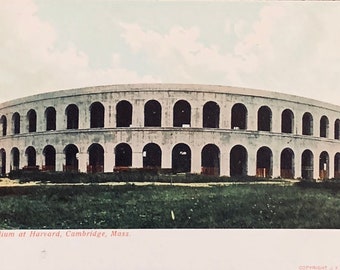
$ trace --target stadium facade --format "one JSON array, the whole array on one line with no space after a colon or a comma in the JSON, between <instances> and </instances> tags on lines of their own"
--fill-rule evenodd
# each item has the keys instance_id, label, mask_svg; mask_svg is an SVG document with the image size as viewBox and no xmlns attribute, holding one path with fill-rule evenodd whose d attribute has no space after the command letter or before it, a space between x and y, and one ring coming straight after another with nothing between
<instances>
[{"instance_id":1,"label":"stadium facade","mask_svg":"<svg viewBox=\"0 0 340 270\"><path fill-rule=\"evenodd\" d=\"M100 86L51 92L18 99L0 104L0 171L3 176L12 170L76 171L92 173L139 168L171 171L175 173L197 173L201 174L233 176L243 175L269 177L319 179L340 178L340 106L330 104L306 98L273 92L224 86L169 84L127 84L121 85Z\"/></svg>"}]
</instances>

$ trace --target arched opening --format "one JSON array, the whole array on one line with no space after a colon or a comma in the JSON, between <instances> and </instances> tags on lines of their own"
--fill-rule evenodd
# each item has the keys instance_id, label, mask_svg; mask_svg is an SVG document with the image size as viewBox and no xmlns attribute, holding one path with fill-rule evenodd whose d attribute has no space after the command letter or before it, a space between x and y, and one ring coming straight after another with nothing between
<instances>
[{"instance_id":1,"label":"arched opening","mask_svg":"<svg viewBox=\"0 0 340 270\"><path fill-rule=\"evenodd\" d=\"M232 107L231 126L232 129L239 129L243 130L247 129L247 109L244 104L237 103Z\"/></svg>"},{"instance_id":2,"label":"arched opening","mask_svg":"<svg viewBox=\"0 0 340 270\"><path fill-rule=\"evenodd\" d=\"M280 175L283 178L290 179L294 179L295 172L294 167L294 153L290 148L286 148L281 152L280 165L281 172Z\"/></svg>"},{"instance_id":3,"label":"arched opening","mask_svg":"<svg viewBox=\"0 0 340 270\"><path fill-rule=\"evenodd\" d=\"M19 170L20 168L20 154L18 148L14 147L13 149L12 147L11 154L11 170L16 171L14 170Z\"/></svg>"},{"instance_id":4,"label":"arched opening","mask_svg":"<svg viewBox=\"0 0 340 270\"><path fill-rule=\"evenodd\" d=\"M145 104L144 111L144 126L147 127L160 127L161 125L161 106L159 102L155 100L150 100Z\"/></svg>"},{"instance_id":5,"label":"arched opening","mask_svg":"<svg viewBox=\"0 0 340 270\"><path fill-rule=\"evenodd\" d=\"M95 102L91 104L90 109L90 128L103 128L104 126L104 106L99 102Z\"/></svg>"},{"instance_id":6,"label":"arched opening","mask_svg":"<svg viewBox=\"0 0 340 270\"><path fill-rule=\"evenodd\" d=\"M327 117L326 116L322 116L320 120L320 137L328 138L329 121Z\"/></svg>"},{"instance_id":7,"label":"arched opening","mask_svg":"<svg viewBox=\"0 0 340 270\"><path fill-rule=\"evenodd\" d=\"M258 111L258 130L261 131L271 131L272 123L272 112L270 108L266 106L262 106Z\"/></svg>"},{"instance_id":8,"label":"arched opening","mask_svg":"<svg viewBox=\"0 0 340 270\"><path fill-rule=\"evenodd\" d=\"M334 178L336 179L340 179L340 153L336 153L335 157L334 158Z\"/></svg>"},{"instance_id":9,"label":"arched opening","mask_svg":"<svg viewBox=\"0 0 340 270\"><path fill-rule=\"evenodd\" d=\"M230 176L234 177L235 176L246 176L248 173L248 163L247 165L248 156L246 148L240 145L236 145L231 149L230 154Z\"/></svg>"},{"instance_id":10,"label":"arched opening","mask_svg":"<svg viewBox=\"0 0 340 270\"><path fill-rule=\"evenodd\" d=\"M325 180L329 178L329 156L327 152L325 151L324 151L320 154L319 161L319 177L320 179Z\"/></svg>"},{"instance_id":11,"label":"arched opening","mask_svg":"<svg viewBox=\"0 0 340 270\"><path fill-rule=\"evenodd\" d=\"M191 107L189 103L187 101L183 100L180 100L175 103L173 111L173 126L176 127L190 127L191 125Z\"/></svg>"},{"instance_id":12,"label":"arched opening","mask_svg":"<svg viewBox=\"0 0 340 270\"><path fill-rule=\"evenodd\" d=\"M212 144L208 144L203 147L201 154L201 166L202 168L201 173L207 175L213 175L218 176L220 173L220 151L218 147L216 145Z\"/></svg>"},{"instance_id":13,"label":"arched opening","mask_svg":"<svg viewBox=\"0 0 340 270\"><path fill-rule=\"evenodd\" d=\"M203 108L203 127L206 128L219 128L220 108L216 102L208 101L210 102L205 103L204 107Z\"/></svg>"},{"instance_id":14,"label":"arched opening","mask_svg":"<svg viewBox=\"0 0 340 270\"><path fill-rule=\"evenodd\" d=\"M78 172L79 170L79 166L78 155L79 151L77 147L73 144L70 144L66 146L64 150L65 158L65 164L63 167L63 171L72 172Z\"/></svg>"},{"instance_id":15,"label":"arched opening","mask_svg":"<svg viewBox=\"0 0 340 270\"><path fill-rule=\"evenodd\" d=\"M125 100L118 102L116 108L116 126L119 127L130 127L132 123L132 108L133 110L131 103Z\"/></svg>"},{"instance_id":16,"label":"arched opening","mask_svg":"<svg viewBox=\"0 0 340 270\"><path fill-rule=\"evenodd\" d=\"M7 175L6 174L6 151L4 149L0 149L0 166L1 166L0 170L1 176Z\"/></svg>"},{"instance_id":17,"label":"arched opening","mask_svg":"<svg viewBox=\"0 0 340 270\"><path fill-rule=\"evenodd\" d=\"M172 171L175 173L181 173L190 172L191 170L191 150L189 146L183 143L178 143L180 144L175 145L172 151Z\"/></svg>"},{"instance_id":18,"label":"arched opening","mask_svg":"<svg viewBox=\"0 0 340 270\"><path fill-rule=\"evenodd\" d=\"M2 136L6 136L7 134L7 119L5 115L4 115L0 118L0 122L2 127Z\"/></svg>"},{"instance_id":19,"label":"arched opening","mask_svg":"<svg viewBox=\"0 0 340 270\"><path fill-rule=\"evenodd\" d=\"M292 111L288 109L286 109L282 112L281 119L281 132L284 133L293 133L294 119L294 115Z\"/></svg>"},{"instance_id":20,"label":"arched opening","mask_svg":"<svg viewBox=\"0 0 340 270\"><path fill-rule=\"evenodd\" d=\"M32 110L29 110L27 114L28 126L28 132L36 132L37 130L37 115L35 110L31 109Z\"/></svg>"},{"instance_id":21,"label":"arched opening","mask_svg":"<svg viewBox=\"0 0 340 270\"><path fill-rule=\"evenodd\" d=\"M56 130L56 112L55 108L51 107L48 107L45 112L46 126L46 131L55 130Z\"/></svg>"},{"instance_id":22,"label":"arched opening","mask_svg":"<svg viewBox=\"0 0 340 270\"><path fill-rule=\"evenodd\" d=\"M27 160L27 166L25 166L25 169L32 170L38 169L38 166L36 164L36 151L34 147L30 146L26 149L25 153Z\"/></svg>"},{"instance_id":23,"label":"arched opening","mask_svg":"<svg viewBox=\"0 0 340 270\"><path fill-rule=\"evenodd\" d=\"M95 143L91 145L88 150L89 156L89 164L87 170L87 172L92 173L97 173L104 172L104 150L102 146L99 144Z\"/></svg>"},{"instance_id":24,"label":"arched opening","mask_svg":"<svg viewBox=\"0 0 340 270\"><path fill-rule=\"evenodd\" d=\"M302 166L301 175L303 179L313 179L313 172L314 168L313 161L313 153L309 150L305 150L302 155L302 160L301 164Z\"/></svg>"},{"instance_id":25,"label":"arched opening","mask_svg":"<svg viewBox=\"0 0 340 270\"><path fill-rule=\"evenodd\" d=\"M42 169L42 170L47 171L55 171L56 167L56 151L54 147L50 145L49 145L44 148L43 152L45 159L45 164Z\"/></svg>"},{"instance_id":26,"label":"arched opening","mask_svg":"<svg viewBox=\"0 0 340 270\"><path fill-rule=\"evenodd\" d=\"M334 127L334 139L339 140L340 138L340 121L338 118L335 122Z\"/></svg>"},{"instance_id":27,"label":"arched opening","mask_svg":"<svg viewBox=\"0 0 340 270\"><path fill-rule=\"evenodd\" d=\"M161 156L162 154L161 149L157 144L153 143L148 143L150 144L145 145L143 149L143 168L154 169L156 169L157 170L161 168Z\"/></svg>"},{"instance_id":28,"label":"arched opening","mask_svg":"<svg viewBox=\"0 0 340 270\"><path fill-rule=\"evenodd\" d=\"M14 112L12 119L13 127L12 127L13 129L12 130L13 134L20 134L20 116L18 112L16 112L15 114Z\"/></svg>"},{"instance_id":29,"label":"arched opening","mask_svg":"<svg viewBox=\"0 0 340 270\"><path fill-rule=\"evenodd\" d=\"M256 176L259 177L263 177L268 178L272 177L272 165L273 161L272 152L268 147L262 147L257 151L256 172Z\"/></svg>"},{"instance_id":30,"label":"arched opening","mask_svg":"<svg viewBox=\"0 0 340 270\"><path fill-rule=\"evenodd\" d=\"M305 135L313 135L313 118L311 114L307 112L303 115L302 132L302 134Z\"/></svg>"},{"instance_id":31,"label":"arched opening","mask_svg":"<svg viewBox=\"0 0 340 270\"><path fill-rule=\"evenodd\" d=\"M75 104L71 104L67 106L65 113L66 113L67 123L67 129L78 129L79 127L79 111L78 107Z\"/></svg>"},{"instance_id":32,"label":"arched opening","mask_svg":"<svg viewBox=\"0 0 340 270\"><path fill-rule=\"evenodd\" d=\"M131 146L125 143L121 143L117 145L114 150L115 152L115 169L118 169L122 167L131 167L132 165L132 151Z\"/></svg>"}]
</instances>

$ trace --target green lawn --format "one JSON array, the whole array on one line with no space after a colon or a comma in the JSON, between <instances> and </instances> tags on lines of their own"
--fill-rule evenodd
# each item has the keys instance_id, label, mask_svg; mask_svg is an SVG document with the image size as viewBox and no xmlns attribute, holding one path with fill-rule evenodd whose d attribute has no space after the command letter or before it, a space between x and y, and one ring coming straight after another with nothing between
<instances>
[{"instance_id":1,"label":"green lawn","mask_svg":"<svg viewBox=\"0 0 340 270\"><path fill-rule=\"evenodd\" d=\"M219 186L207 188L150 185L146 186L125 185L121 186L101 186L94 184L87 186L46 186L22 187L0 188L0 229L30 229L103 228L340 228L340 194L337 190L326 188L307 188L296 186L287 186L252 184L233 185L223 187ZM174 220L170 212L173 211Z\"/></svg>"}]
</instances>

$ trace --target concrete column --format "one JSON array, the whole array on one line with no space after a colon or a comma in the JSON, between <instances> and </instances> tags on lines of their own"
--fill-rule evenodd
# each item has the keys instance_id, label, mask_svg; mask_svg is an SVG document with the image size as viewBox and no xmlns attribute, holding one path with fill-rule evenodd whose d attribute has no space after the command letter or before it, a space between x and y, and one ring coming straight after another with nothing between
<instances>
[{"instance_id":1,"label":"concrete column","mask_svg":"<svg viewBox=\"0 0 340 270\"><path fill-rule=\"evenodd\" d=\"M252 106L248 106L247 108L248 112L247 126L247 130L251 130L256 131L257 129L257 108L256 108Z\"/></svg>"},{"instance_id":2,"label":"concrete column","mask_svg":"<svg viewBox=\"0 0 340 270\"><path fill-rule=\"evenodd\" d=\"M168 149L164 148L162 150L161 167L161 168L166 169L171 169L172 167L172 149Z\"/></svg>"},{"instance_id":3,"label":"concrete column","mask_svg":"<svg viewBox=\"0 0 340 270\"><path fill-rule=\"evenodd\" d=\"M142 152L134 152L133 150L132 155L132 167L135 168L142 168L143 166L143 159Z\"/></svg>"},{"instance_id":4,"label":"concrete column","mask_svg":"<svg viewBox=\"0 0 340 270\"><path fill-rule=\"evenodd\" d=\"M25 147L21 153L20 151L20 155L19 157L20 161L18 162L20 162L19 166L21 166L18 168L22 169L23 167L28 165L28 162L26 154L25 153L26 149Z\"/></svg>"},{"instance_id":5,"label":"concrete column","mask_svg":"<svg viewBox=\"0 0 340 270\"><path fill-rule=\"evenodd\" d=\"M320 121L321 117L320 115L316 115L314 116L313 114L313 136L316 137L320 137Z\"/></svg>"},{"instance_id":6,"label":"concrete column","mask_svg":"<svg viewBox=\"0 0 340 270\"><path fill-rule=\"evenodd\" d=\"M136 99L132 105L133 106L132 111L132 126L135 127L143 127L144 125L144 100Z\"/></svg>"},{"instance_id":7,"label":"concrete column","mask_svg":"<svg viewBox=\"0 0 340 270\"><path fill-rule=\"evenodd\" d=\"M10 151L7 151L6 149L6 173L9 173L11 169L11 155Z\"/></svg>"},{"instance_id":8,"label":"concrete column","mask_svg":"<svg viewBox=\"0 0 340 270\"><path fill-rule=\"evenodd\" d=\"M295 153L294 156L294 177L297 178L301 178L302 176L302 164L301 159L302 153L298 152L300 153Z\"/></svg>"},{"instance_id":9,"label":"concrete column","mask_svg":"<svg viewBox=\"0 0 340 270\"><path fill-rule=\"evenodd\" d=\"M294 117L294 127L293 134L300 135L302 135L302 122L303 114L302 114L299 112L295 112Z\"/></svg>"},{"instance_id":10,"label":"concrete column","mask_svg":"<svg viewBox=\"0 0 340 270\"><path fill-rule=\"evenodd\" d=\"M113 106L109 106L110 108L110 116L109 116L111 120L110 127L113 128L117 127L116 116L116 102Z\"/></svg>"},{"instance_id":11,"label":"concrete column","mask_svg":"<svg viewBox=\"0 0 340 270\"><path fill-rule=\"evenodd\" d=\"M39 132L46 131L46 125L45 112L45 108L37 108L36 111L36 117L37 115L36 124L36 132Z\"/></svg>"},{"instance_id":12,"label":"concrete column","mask_svg":"<svg viewBox=\"0 0 340 270\"><path fill-rule=\"evenodd\" d=\"M116 126L116 109L115 105L113 106L109 104L103 104L105 108L104 121L104 127L107 128L115 128Z\"/></svg>"},{"instance_id":13,"label":"concrete column","mask_svg":"<svg viewBox=\"0 0 340 270\"><path fill-rule=\"evenodd\" d=\"M256 150L252 148L249 148L248 151L248 175L251 176L255 176L256 174Z\"/></svg>"},{"instance_id":14,"label":"concrete column","mask_svg":"<svg viewBox=\"0 0 340 270\"><path fill-rule=\"evenodd\" d=\"M230 112L229 107L225 104L221 103L220 105L219 103L220 109L220 128L223 129L230 129Z\"/></svg>"},{"instance_id":15,"label":"concrete column","mask_svg":"<svg viewBox=\"0 0 340 270\"><path fill-rule=\"evenodd\" d=\"M162 127L172 127L173 125L173 105L169 98L166 101L165 99L165 103L161 104L162 106Z\"/></svg>"},{"instance_id":16,"label":"concrete column","mask_svg":"<svg viewBox=\"0 0 340 270\"><path fill-rule=\"evenodd\" d=\"M335 178L334 177L334 154L332 157L329 153L329 179Z\"/></svg>"},{"instance_id":17,"label":"concrete column","mask_svg":"<svg viewBox=\"0 0 340 270\"><path fill-rule=\"evenodd\" d=\"M63 165L65 165L65 157L64 153L56 153L56 165L55 170L58 171L63 171Z\"/></svg>"},{"instance_id":18,"label":"concrete column","mask_svg":"<svg viewBox=\"0 0 340 270\"><path fill-rule=\"evenodd\" d=\"M39 169L43 169L42 168L45 163L45 157L43 153L42 149L35 148L36 152L36 165L39 166Z\"/></svg>"},{"instance_id":19,"label":"concrete column","mask_svg":"<svg viewBox=\"0 0 340 270\"><path fill-rule=\"evenodd\" d=\"M55 107L56 113L56 130L65 130L67 128L66 123L66 121L65 108L58 106L59 107Z\"/></svg>"},{"instance_id":20,"label":"concrete column","mask_svg":"<svg viewBox=\"0 0 340 270\"><path fill-rule=\"evenodd\" d=\"M281 173L281 168L280 164L281 153L272 150L273 152L272 163L272 177L275 178L280 177Z\"/></svg>"},{"instance_id":21,"label":"concrete column","mask_svg":"<svg viewBox=\"0 0 340 270\"><path fill-rule=\"evenodd\" d=\"M196 104L191 104L191 127L196 128L202 128L203 126L203 108L197 107Z\"/></svg>"},{"instance_id":22,"label":"concrete column","mask_svg":"<svg viewBox=\"0 0 340 270\"><path fill-rule=\"evenodd\" d=\"M113 145L105 145L104 148L106 151L104 153L104 172L113 172L113 169L115 165L115 158Z\"/></svg>"},{"instance_id":23,"label":"concrete column","mask_svg":"<svg viewBox=\"0 0 340 270\"><path fill-rule=\"evenodd\" d=\"M86 129L90 128L90 121L89 112L89 108L86 104L82 104L78 106L79 112L79 129Z\"/></svg>"},{"instance_id":24,"label":"concrete column","mask_svg":"<svg viewBox=\"0 0 340 270\"><path fill-rule=\"evenodd\" d=\"M281 114L282 112L278 109L274 108L270 108L272 109L272 132L279 133L281 133Z\"/></svg>"},{"instance_id":25,"label":"concrete column","mask_svg":"<svg viewBox=\"0 0 340 270\"><path fill-rule=\"evenodd\" d=\"M77 156L79 156L78 160L79 170L81 172L87 172L88 159L88 155L87 152L82 152Z\"/></svg>"},{"instance_id":26,"label":"concrete column","mask_svg":"<svg viewBox=\"0 0 340 270\"><path fill-rule=\"evenodd\" d=\"M230 164L229 155L229 151L225 151L225 149L221 149L220 158L220 175L223 176L230 176L230 169L229 162Z\"/></svg>"},{"instance_id":27,"label":"concrete column","mask_svg":"<svg viewBox=\"0 0 340 270\"><path fill-rule=\"evenodd\" d=\"M334 133L335 129L334 131L335 120L334 122L333 119L329 119L329 125L328 134L328 138L333 139L335 139Z\"/></svg>"},{"instance_id":28,"label":"concrete column","mask_svg":"<svg viewBox=\"0 0 340 270\"><path fill-rule=\"evenodd\" d=\"M316 153L314 153L313 169L313 179L319 179L320 175L319 177L319 159L320 153L318 152Z\"/></svg>"},{"instance_id":29,"label":"concrete column","mask_svg":"<svg viewBox=\"0 0 340 270\"><path fill-rule=\"evenodd\" d=\"M201 172L201 151L200 147L192 147L191 152L192 150L191 163L191 173L195 173L200 174Z\"/></svg>"}]
</instances>

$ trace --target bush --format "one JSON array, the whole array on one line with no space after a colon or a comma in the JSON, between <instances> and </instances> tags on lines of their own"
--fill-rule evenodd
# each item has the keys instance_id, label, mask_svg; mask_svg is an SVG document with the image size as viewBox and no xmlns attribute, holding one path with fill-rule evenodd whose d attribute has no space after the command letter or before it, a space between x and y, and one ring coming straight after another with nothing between
<instances>
[{"instance_id":1,"label":"bush","mask_svg":"<svg viewBox=\"0 0 340 270\"><path fill-rule=\"evenodd\" d=\"M184 173L172 174L165 171L156 171L140 169L131 169L127 171L121 171L109 173L93 173L93 174L74 172L59 172L37 171L18 170L9 172L9 179L19 179L20 183L23 183L35 181L43 183L94 183L117 182L151 182L174 183L207 183L216 182L220 183L227 182L249 182L268 181L268 179L253 177L255 176L242 176L234 177L218 176L198 174Z\"/></svg>"}]
</instances>

